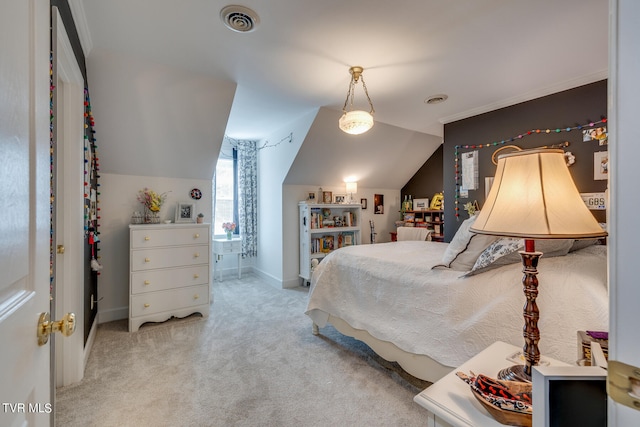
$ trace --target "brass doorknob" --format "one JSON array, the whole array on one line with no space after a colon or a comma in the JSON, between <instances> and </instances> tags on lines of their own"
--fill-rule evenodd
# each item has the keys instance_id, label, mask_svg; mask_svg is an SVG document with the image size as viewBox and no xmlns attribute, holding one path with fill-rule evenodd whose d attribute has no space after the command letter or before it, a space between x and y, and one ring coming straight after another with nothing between
<instances>
[{"instance_id":1,"label":"brass doorknob","mask_svg":"<svg viewBox=\"0 0 640 427\"><path fill-rule=\"evenodd\" d=\"M40 315L37 327L37 337L39 346L44 346L48 341L50 333L61 332L63 336L69 336L73 334L76 328L75 313L68 313L63 316L61 320L57 321L51 321L49 312L42 312Z\"/></svg>"},{"instance_id":2,"label":"brass doorknob","mask_svg":"<svg viewBox=\"0 0 640 427\"><path fill-rule=\"evenodd\" d=\"M65 250L65 249L64 245L57 245L57 249L56 250L57 254L64 254Z\"/></svg>"}]
</instances>

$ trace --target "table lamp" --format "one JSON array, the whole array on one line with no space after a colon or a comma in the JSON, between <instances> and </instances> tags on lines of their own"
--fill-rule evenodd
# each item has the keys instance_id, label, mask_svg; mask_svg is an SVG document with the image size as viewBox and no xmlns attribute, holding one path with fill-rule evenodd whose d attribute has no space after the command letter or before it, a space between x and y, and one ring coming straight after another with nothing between
<instances>
[{"instance_id":1,"label":"table lamp","mask_svg":"<svg viewBox=\"0 0 640 427\"><path fill-rule=\"evenodd\" d=\"M357 191L357 182L346 182L346 192L349 193L349 197L348 202L350 204L356 203L354 197L353 199L353 194L358 192Z\"/></svg>"},{"instance_id":2,"label":"table lamp","mask_svg":"<svg viewBox=\"0 0 640 427\"><path fill-rule=\"evenodd\" d=\"M519 381L531 381L532 366L539 364L540 356L538 345L541 336L538 327L539 312L536 302L538 292L537 267L539 259L543 254L535 250L535 239L572 239L601 238L607 235L583 202L567 167L563 150L557 149L536 149L515 152L499 156L494 182L483 207L470 230L476 233L526 239L524 250L519 252L522 259L524 275L522 281L526 301L523 311L525 325L523 329L525 365L516 365L502 370L498 375L499 379Z\"/></svg>"}]
</instances>

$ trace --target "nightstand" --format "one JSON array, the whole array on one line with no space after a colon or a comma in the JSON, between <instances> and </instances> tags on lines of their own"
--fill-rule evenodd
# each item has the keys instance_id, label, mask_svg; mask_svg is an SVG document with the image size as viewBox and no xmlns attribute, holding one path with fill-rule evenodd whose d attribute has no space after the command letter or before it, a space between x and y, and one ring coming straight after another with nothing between
<instances>
[{"instance_id":1,"label":"nightstand","mask_svg":"<svg viewBox=\"0 0 640 427\"><path fill-rule=\"evenodd\" d=\"M214 259L216 266L216 271L218 269L219 281L222 281L222 272L221 268L218 268L218 263L222 260L224 255L228 255L237 254L237 260L238 278L241 279L241 269L242 247L242 241L240 237L236 237L231 240L224 238L213 239L213 249Z\"/></svg>"},{"instance_id":2,"label":"nightstand","mask_svg":"<svg viewBox=\"0 0 640 427\"><path fill-rule=\"evenodd\" d=\"M500 427L505 426L496 421L481 405L472 394L469 385L456 376L456 372L461 371L465 373L483 374L495 378L500 369L515 364L506 358L523 349L503 342L496 342L414 397L414 401L427 410L429 417L427 421L427 427L478 427L491 426ZM568 366L566 363L547 358L543 358L552 366Z\"/></svg>"}]
</instances>

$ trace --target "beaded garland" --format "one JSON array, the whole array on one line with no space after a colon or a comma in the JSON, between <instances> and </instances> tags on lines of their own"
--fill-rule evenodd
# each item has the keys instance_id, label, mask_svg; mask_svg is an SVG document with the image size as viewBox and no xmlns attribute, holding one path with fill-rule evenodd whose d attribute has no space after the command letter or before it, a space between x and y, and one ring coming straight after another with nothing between
<instances>
[{"instance_id":1,"label":"beaded garland","mask_svg":"<svg viewBox=\"0 0 640 427\"><path fill-rule=\"evenodd\" d=\"M92 258L92 269L100 274L98 266L95 255L99 249L97 244L99 240L98 221L100 219L99 194L98 188L100 185L98 181L99 162L95 134L95 122L92 114L88 89L85 86L84 93L84 165L84 232L91 250ZM55 168L57 143L55 136L55 117L54 112L55 90L53 63L53 53L50 52L49 76L50 80L50 125L50 218L50 292L53 292L55 255L56 251L54 239L55 224L54 217L56 174Z\"/></svg>"},{"instance_id":2,"label":"beaded garland","mask_svg":"<svg viewBox=\"0 0 640 427\"><path fill-rule=\"evenodd\" d=\"M509 138L484 144L472 145L456 145L454 148L454 163L455 185L454 207L456 220L457 222L459 219L459 210L460 186L460 149L470 149L472 150L486 148L492 148L521 139L527 136L538 134L546 134L568 132L575 130L582 130L596 127L607 122L607 119L603 117L600 121L592 121L583 125L579 125L571 127L551 129L534 129Z\"/></svg>"},{"instance_id":3,"label":"beaded garland","mask_svg":"<svg viewBox=\"0 0 640 427\"><path fill-rule=\"evenodd\" d=\"M54 232L53 215L53 209L55 197L54 188L55 188L54 175L54 161L55 143L53 129L54 131L54 117L53 98L55 86L53 80L53 54L51 51L50 56L49 70L50 80L50 125L49 123L50 131L50 207L50 285L50 295L53 295L54 275L54 256L55 256L53 236Z\"/></svg>"},{"instance_id":4,"label":"beaded garland","mask_svg":"<svg viewBox=\"0 0 640 427\"><path fill-rule=\"evenodd\" d=\"M101 217L99 182L99 160L95 135L95 121L93 116L88 88L85 86L84 93L85 97L84 104L85 133L84 137L85 141L85 176L84 180L85 190L84 198L85 202L84 210L85 214L85 236L88 236L88 242L91 248L91 256L92 258L91 267L99 276L102 266L96 261L102 257L95 255L100 249L97 244L100 241L99 236L99 221Z\"/></svg>"}]
</instances>

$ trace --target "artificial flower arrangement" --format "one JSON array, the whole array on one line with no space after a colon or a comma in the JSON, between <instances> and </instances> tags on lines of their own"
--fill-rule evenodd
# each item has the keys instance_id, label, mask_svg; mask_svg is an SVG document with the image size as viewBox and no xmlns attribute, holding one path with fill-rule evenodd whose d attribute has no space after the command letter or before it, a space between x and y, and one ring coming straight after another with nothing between
<instances>
[{"instance_id":1,"label":"artificial flower arrangement","mask_svg":"<svg viewBox=\"0 0 640 427\"><path fill-rule=\"evenodd\" d=\"M475 202L469 202L463 205L464 209L466 210L470 217L471 217L476 213L478 209L478 205L477 201L473 201Z\"/></svg>"},{"instance_id":2,"label":"artificial flower arrangement","mask_svg":"<svg viewBox=\"0 0 640 427\"><path fill-rule=\"evenodd\" d=\"M231 233L235 230L236 226L237 225L233 222L226 222L222 224L222 227L226 233Z\"/></svg>"},{"instance_id":3,"label":"artificial flower arrangement","mask_svg":"<svg viewBox=\"0 0 640 427\"><path fill-rule=\"evenodd\" d=\"M138 192L137 200L146 207L145 208L152 212L159 212L161 208L167 197L167 193L158 194L154 191L146 187Z\"/></svg>"}]
</instances>

